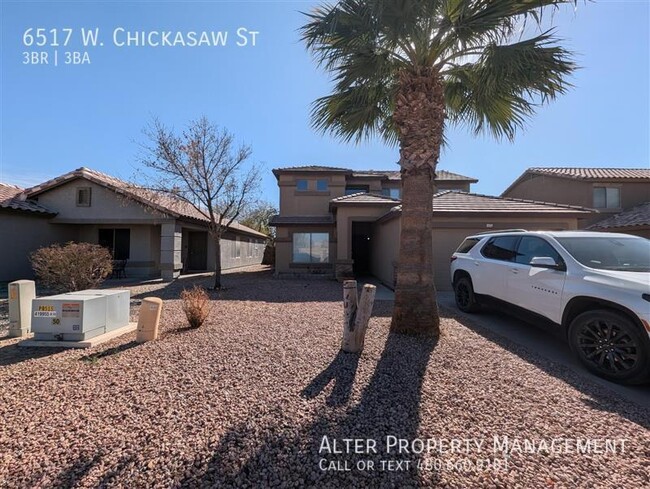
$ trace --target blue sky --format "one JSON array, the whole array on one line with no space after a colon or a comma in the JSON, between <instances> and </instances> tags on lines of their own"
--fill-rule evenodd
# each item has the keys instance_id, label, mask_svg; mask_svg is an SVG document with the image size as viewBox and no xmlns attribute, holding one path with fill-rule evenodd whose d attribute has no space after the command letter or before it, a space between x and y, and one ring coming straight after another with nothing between
<instances>
[{"instance_id":1,"label":"blue sky","mask_svg":"<svg viewBox=\"0 0 650 489\"><path fill-rule=\"evenodd\" d=\"M262 196L277 203L277 187L270 170L275 167L314 164L342 166L358 169L396 169L398 151L377 140L362 144L343 143L314 131L309 124L309 105L316 97L327 94L330 86L327 74L319 70L300 42L297 30L305 20L299 11L308 11L317 2L163 2L159 1L125 2L42 2L1 0L1 116L0 181L28 186L84 165L127 179L132 176L137 165L138 143L143 141L141 130L153 115L180 129L188 120L204 115L231 131L241 141L253 146L253 159L265 165ZM644 0L579 4L577 12L567 8L555 14L554 22L567 47L579 53L578 62L583 67L572 80L576 88L551 105L543 108L513 143L499 142L485 136L475 137L466 128L447 131L450 144L441 157L440 168L479 178L474 191L497 195L528 166L587 166L648 167L650 158L650 3ZM230 31L227 47L139 47L117 48L111 40L114 28L136 31L166 30L179 31ZM68 47L57 47L59 66L52 66L53 48L24 47L23 34L28 28L60 29L74 29ZM80 28L98 29L104 46L84 48L79 39ZM236 47L235 32L240 26L258 32L256 46ZM63 51L87 51L91 64L72 66L62 65ZM49 51L49 65L22 65L23 51Z\"/></svg>"}]
</instances>

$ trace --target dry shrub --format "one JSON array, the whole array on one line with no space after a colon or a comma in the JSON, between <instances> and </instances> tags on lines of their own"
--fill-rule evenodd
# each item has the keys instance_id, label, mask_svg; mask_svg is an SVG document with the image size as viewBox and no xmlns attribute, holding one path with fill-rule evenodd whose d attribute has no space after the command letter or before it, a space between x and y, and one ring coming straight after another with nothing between
<instances>
[{"instance_id":1,"label":"dry shrub","mask_svg":"<svg viewBox=\"0 0 650 489\"><path fill-rule=\"evenodd\" d=\"M63 245L56 244L38 249L30 255L31 263L36 276L45 286L60 292L68 292L98 287L112 271L112 258L109 250L99 245L87 243L79 243L69 242Z\"/></svg>"},{"instance_id":2,"label":"dry shrub","mask_svg":"<svg viewBox=\"0 0 650 489\"><path fill-rule=\"evenodd\" d=\"M210 298L205 289L196 285L194 287L188 290L186 289L182 291L180 297L182 301L182 307L191 328L199 328L206 320L210 312L211 307L210 302Z\"/></svg>"}]
</instances>

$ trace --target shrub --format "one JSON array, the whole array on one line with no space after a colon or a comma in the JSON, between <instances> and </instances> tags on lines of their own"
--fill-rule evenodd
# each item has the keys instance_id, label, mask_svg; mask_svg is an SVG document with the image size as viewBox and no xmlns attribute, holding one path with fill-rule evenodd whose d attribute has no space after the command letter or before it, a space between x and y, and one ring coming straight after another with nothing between
<instances>
[{"instance_id":1,"label":"shrub","mask_svg":"<svg viewBox=\"0 0 650 489\"><path fill-rule=\"evenodd\" d=\"M59 292L68 292L98 287L112 271L112 258L109 250L99 245L87 243L79 243L69 242L63 245L56 244L38 249L30 255L31 264L38 280L47 287Z\"/></svg>"},{"instance_id":2,"label":"shrub","mask_svg":"<svg viewBox=\"0 0 650 489\"><path fill-rule=\"evenodd\" d=\"M182 301L182 307L191 328L197 328L201 326L207 318L210 312L210 298L206 291L201 287L196 285L191 289L182 291L180 296Z\"/></svg>"}]
</instances>

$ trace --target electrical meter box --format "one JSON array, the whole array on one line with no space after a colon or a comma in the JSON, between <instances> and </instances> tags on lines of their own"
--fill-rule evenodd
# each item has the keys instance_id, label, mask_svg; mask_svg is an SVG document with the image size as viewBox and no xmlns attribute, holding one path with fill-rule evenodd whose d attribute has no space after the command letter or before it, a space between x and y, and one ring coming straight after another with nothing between
<instances>
[{"instance_id":1,"label":"electrical meter box","mask_svg":"<svg viewBox=\"0 0 650 489\"><path fill-rule=\"evenodd\" d=\"M35 340L51 341L55 340L70 341L84 341L105 333L129 325L129 315L130 292L126 290L87 290L34 299L32 303L32 330Z\"/></svg>"}]
</instances>

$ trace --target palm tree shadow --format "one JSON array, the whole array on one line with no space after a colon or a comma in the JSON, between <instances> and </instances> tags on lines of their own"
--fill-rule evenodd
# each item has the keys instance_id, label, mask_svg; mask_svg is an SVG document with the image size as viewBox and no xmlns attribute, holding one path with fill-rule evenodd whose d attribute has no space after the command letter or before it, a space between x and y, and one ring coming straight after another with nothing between
<instances>
[{"instance_id":1,"label":"palm tree shadow","mask_svg":"<svg viewBox=\"0 0 650 489\"><path fill-rule=\"evenodd\" d=\"M334 381L334 387L326 402L327 406L334 406L346 404L349 399L359 360L359 355L339 351L333 361L319 375L314 378L310 384L301 391L301 395L307 399L312 399L318 396L327 386L330 382Z\"/></svg>"},{"instance_id":2,"label":"palm tree shadow","mask_svg":"<svg viewBox=\"0 0 650 489\"><path fill-rule=\"evenodd\" d=\"M339 353L329 365L301 391L301 397L314 400L333 379L337 383L326 401L326 405L335 409L320 408L315 419L303 426L295 426L296 420L287 417L281 405L271 408L268 418L268 425L262 422L238 424L221 437L201 475L182 478L181 486L185 487L246 485L259 486L293 485L298 487L313 486L379 486L400 487L421 485L421 476L427 478L426 485L434 485L439 478L435 472L424 474L418 472L413 463L408 470L389 471L381 469L381 461L388 459L416 460L409 454L386 453L386 436L410 440L418 437L422 385L430 355L437 343L437 339L390 334L371 380L362 392L360 402L344 411L339 409L348 402L358 360L357 355ZM325 437L330 441L354 438L376 440L377 452L367 451L362 453L332 454L321 448ZM324 470L330 461L346 461L350 470ZM367 464L370 460L375 470L358 470L359 463ZM252 453L246 440L256 440L256 448Z\"/></svg>"}]
</instances>

